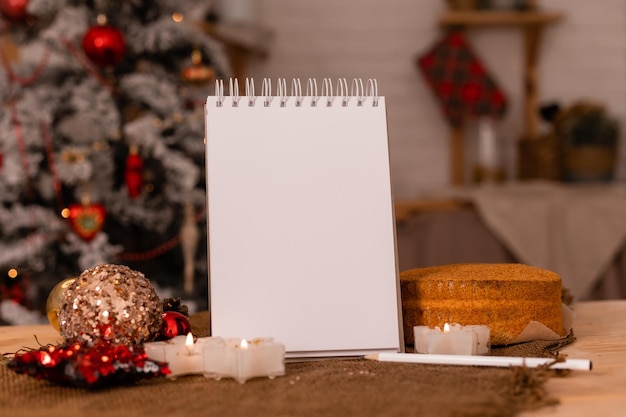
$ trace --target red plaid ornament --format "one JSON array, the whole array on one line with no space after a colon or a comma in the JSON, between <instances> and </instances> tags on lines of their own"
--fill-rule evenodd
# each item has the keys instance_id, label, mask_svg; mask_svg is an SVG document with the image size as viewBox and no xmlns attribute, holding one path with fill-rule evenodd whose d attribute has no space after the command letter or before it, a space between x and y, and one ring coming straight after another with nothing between
<instances>
[{"instance_id":1,"label":"red plaid ornament","mask_svg":"<svg viewBox=\"0 0 626 417\"><path fill-rule=\"evenodd\" d=\"M506 107L506 98L491 76L490 76L461 33L457 31L450 31L428 51L417 58L417 64L440 103L445 116L453 126L460 126L466 116L483 116L500 117L504 114Z\"/></svg>"}]
</instances>

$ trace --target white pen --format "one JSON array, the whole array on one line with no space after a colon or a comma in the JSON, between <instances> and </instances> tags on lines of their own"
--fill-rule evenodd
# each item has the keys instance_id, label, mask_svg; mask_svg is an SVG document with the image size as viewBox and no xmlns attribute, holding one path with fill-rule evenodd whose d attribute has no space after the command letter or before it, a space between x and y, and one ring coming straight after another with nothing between
<instances>
[{"instance_id":1,"label":"white pen","mask_svg":"<svg viewBox=\"0 0 626 417\"><path fill-rule=\"evenodd\" d=\"M519 357L495 356L461 355L428 354L406 353L390 353L384 352L376 354L366 355L364 359L386 362L393 362L446 365L475 366L506 367L515 366L537 367L550 364L550 369L559 369L582 370L589 371L593 368L590 360L582 359L566 359L563 361L557 361L553 358Z\"/></svg>"}]
</instances>

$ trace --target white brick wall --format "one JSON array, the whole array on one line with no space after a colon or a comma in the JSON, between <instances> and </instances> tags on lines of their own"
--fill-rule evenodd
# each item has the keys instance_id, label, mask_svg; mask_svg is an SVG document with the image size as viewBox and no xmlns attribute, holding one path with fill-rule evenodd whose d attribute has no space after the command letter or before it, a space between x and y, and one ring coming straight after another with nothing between
<instances>
[{"instance_id":1,"label":"white brick wall","mask_svg":"<svg viewBox=\"0 0 626 417\"><path fill-rule=\"evenodd\" d=\"M395 197L404 198L416 195L421 191L445 186L449 183L448 148L448 129L435 100L415 67L414 58L427 49L440 35L436 22L445 7L445 0L257 0L261 21L275 32L275 38L269 59L253 63L249 74L255 78L270 77L301 78L346 77L377 78L380 92L387 97L392 174ZM626 132L626 2L622 0L544 0L539 3L546 9L564 10L567 14L566 19L546 30L541 52L540 93L542 100L556 99L566 104L581 98L590 98L606 103L612 113L619 117ZM513 29L471 30L469 38L476 51L504 89L510 101L510 108L498 130L504 147L509 171L514 174L515 143L522 129L522 111L521 106L523 49L521 33Z\"/></svg>"}]
</instances>

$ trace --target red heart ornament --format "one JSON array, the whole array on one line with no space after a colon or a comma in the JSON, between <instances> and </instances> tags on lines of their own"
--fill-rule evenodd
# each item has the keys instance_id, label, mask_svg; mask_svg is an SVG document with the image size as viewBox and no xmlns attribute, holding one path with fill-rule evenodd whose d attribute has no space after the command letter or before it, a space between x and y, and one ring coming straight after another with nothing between
<instances>
[{"instance_id":1,"label":"red heart ornament","mask_svg":"<svg viewBox=\"0 0 626 417\"><path fill-rule=\"evenodd\" d=\"M93 239L103 227L106 216L106 209L101 204L73 204L69 206L69 214L68 219L71 227L83 240L88 241Z\"/></svg>"}]
</instances>

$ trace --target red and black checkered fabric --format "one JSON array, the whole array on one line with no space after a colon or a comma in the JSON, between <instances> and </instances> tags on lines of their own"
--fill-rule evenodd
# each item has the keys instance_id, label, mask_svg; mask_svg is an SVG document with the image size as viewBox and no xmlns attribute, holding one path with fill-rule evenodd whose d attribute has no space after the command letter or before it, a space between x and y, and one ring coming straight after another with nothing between
<instances>
[{"instance_id":1,"label":"red and black checkered fabric","mask_svg":"<svg viewBox=\"0 0 626 417\"><path fill-rule=\"evenodd\" d=\"M417 58L417 64L425 78L440 102L445 116L453 126L459 126L467 116L485 116L500 117L504 114L506 107L506 98L475 54L463 35L457 31L450 31L428 51Z\"/></svg>"}]
</instances>

